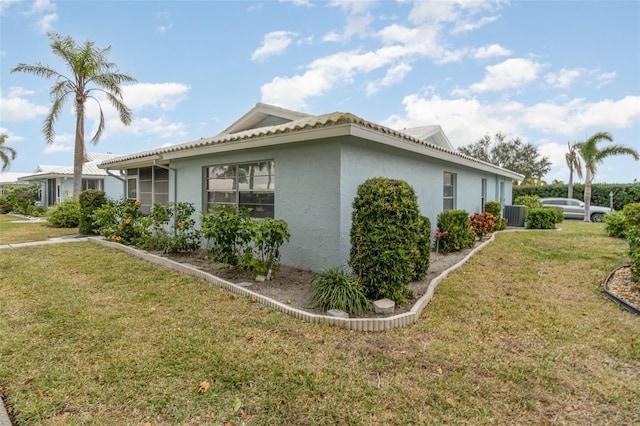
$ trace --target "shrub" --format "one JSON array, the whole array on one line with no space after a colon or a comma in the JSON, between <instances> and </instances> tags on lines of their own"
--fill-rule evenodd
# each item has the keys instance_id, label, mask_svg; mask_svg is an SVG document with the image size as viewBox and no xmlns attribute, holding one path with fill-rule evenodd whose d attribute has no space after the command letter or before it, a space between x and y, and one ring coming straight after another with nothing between
<instances>
[{"instance_id":1,"label":"shrub","mask_svg":"<svg viewBox=\"0 0 640 426\"><path fill-rule=\"evenodd\" d=\"M80 206L78 201L74 199L67 199L60 203L51 207L48 212L47 220L51 226L58 228L73 228L78 226L80 218Z\"/></svg>"},{"instance_id":2,"label":"shrub","mask_svg":"<svg viewBox=\"0 0 640 426\"><path fill-rule=\"evenodd\" d=\"M46 215L46 208L43 206L37 206L33 205L28 207L28 215L35 217L41 217Z\"/></svg>"},{"instance_id":3,"label":"shrub","mask_svg":"<svg viewBox=\"0 0 640 426\"><path fill-rule=\"evenodd\" d=\"M94 235L98 234L97 226L92 217L93 212L107 202L105 192L91 189L80 192L79 198L80 208L81 211L79 223L79 233L83 235Z\"/></svg>"},{"instance_id":4,"label":"shrub","mask_svg":"<svg viewBox=\"0 0 640 426\"><path fill-rule=\"evenodd\" d=\"M459 251L473 246L476 239L476 235L470 227L468 213L464 210L449 210L440 214L437 219L437 226L441 234L439 245L440 249L444 252Z\"/></svg>"},{"instance_id":5,"label":"shrub","mask_svg":"<svg viewBox=\"0 0 640 426\"><path fill-rule=\"evenodd\" d=\"M28 215L29 213L29 207L34 205L39 199L39 193L40 189L37 184L31 184L29 185L19 185L9 188L5 197L5 202L7 203L9 212L14 212L19 214Z\"/></svg>"},{"instance_id":6,"label":"shrub","mask_svg":"<svg viewBox=\"0 0 640 426\"><path fill-rule=\"evenodd\" d=\"M633 228L628 230L626 234L629 245L630 266L631 276L631 281L636 283L640 283L640 228Z\"/></svg>"},{"instance_id":7,"label":"shrub","mask_svg":"<svg viewBox=\"0 0 640 426\"><path fill-rule=\"evenodd\" d=\"M475 213L469 217L469 221L471 228L477 236L481 239L493 231L495 222L495 218L492 214L487 212L481 213Z\"/></svg>"},{"instance_id":8,"label":"shrub","mask_svg":"<svg viewBox=\"0 0 640 426\"><path fill-rule=\"evenodd\" d=\"M556 214L555 210L545 207L540 208L527 208L526 212L526 216L525 220L527 229L555 229L556 219Z\"/></svg>"},{"instance_id":9,"label":"shrub","mask_svg":"<svg viewBox=\"0 0 640 426\"><path fill-rule=\"evenodd\" d=\"M640 202L638 203L632 203L625 205L622 211L625 217L625 227L628 229L637 228L635 229L640 229Z\"/></svg>"},{"instance_id":10,"label":"shrub","mask_svg":"<svg viewBox=\"0 0 640 426\"><path fill-rule=\"evenodd\" d=\"M625 216L622 211L611 211L613 212L606 213L603 218L603 221L605 225L605 230L608 235L612 237L620 238L624 238L626 229Z\"/></svg>"},{"instance_id":11,"label":"shrub","mask_svg":"<svg viewBox=\"0 0 640 426\"><path fill-rule=\"evenodd\" d=\"M195 229L195 221L192 216L195 211L193 203L179 202L177 203L170 203L167 209L169 214L172 219L171 228L171 233L168 239L168 245L166 250L171 253L186 252L198 250L200 246L201 235L199 231Z\"/></svg>"},{"instance_id":12,"label":"shrub","mask_svg":"<svg viewBox=\"0 0 640 426\"><path fill-rule=\"evenodd\" d=\"M416 230L416 239L417 249L416 258L414 264L414 270L412 280L422 280L427 274L430 263L431 241L431 224L429 218L420 215Z\"/></svg>"},{"instance_id":13,"label":"shrub","mask_svg":"<svg viewBox=\"0 0 640 426\"><path fill-rule=\"evenodd\" d=\"M544 207L554 211L555 213L555 222L556 224L561 223L564 221L564 212L562 208L557 206L546 206Z\"/></svg>"},{"instance_id":14,"label":"shrub","mask_svg":"<svg viewBox=\"0 0 640 426\"><path fill-rule=\"evenodd\" d=\"M250 228L251 240L253 244L249 250L245 250L245 256L242 262L242 266L260 275L267 275L277 272L279 268L279 249L284 242L289 241L290 235L287 228L287 223L283 220L268 218L261 219L250 219Z\"/></svg>"},{"instance_id":15,"label":"shrub","mask_svg":"<svg viewBox=\"0 0 640 426\"><path fill-rule=\"evenodd\" d=\"M502 204L498 201L489 201L485 203L485 211L493 215L494 217L494 224L493 231L500 231L506 229L507 225L507 219L502 217Z\"/></svg>"},{"instance_id":16,"label":"shrub","mask_svg":"<svg viewBox=\"0 0 640 426\"><path fill-rule=\"evenodd\" d=\"M613 206L615 210L622 210L625 205L631 203L640 202L640 183L632 184L592 184L591 205L608 207L610 204L609 192L614 192ZM568 189L566 184L558 184L556 185L528 186L513 186L513 199L520 195L536 195L542 198L549 197L568 197ZM583 201L584 184L579 183L574 185L574 197Z\"/></svg>"},{"instance_id":17,"label":"shrub","mask_svg":"<svg viewBox=\"0 0 640 426\"><path fill-rule=\"evenodd\" d=\"M140 210L140 202L137 200L129 199L116 202L109 201L95 210L91 216L97 228L100 235L126 245L135 245L144 240L147 224L145 216Z\"/></svg>"},{"instance_id":18,"label":"shrub","mask_svg":"<svg viewBox=\"0 0 640 426\"><path fill-rule=\"evenodd\" d=\"M245 258L245 253L251 240L251 230L249 225L251 218L247 209L234 206L227 206L217 205L208 212L201 215L201 229L203 237L207 240L207 250L209 254L215 261L232 265L239 265L242 258Z\"/></svg>"},{"instance_id":19,"label":"shrub","mask_svg":"<svg viewBox=\"0 0 640 426\"><path fill-rule=\"evenodd\" d=\"M359 314L371 310L371 301L367 298L364 286L359 282L355 276L345 273L337 267L324 272L314 274L311 284L312 294L312 302L315 307L326 310L333 309L338 309L346 312L350 314Z\"/></svg>"},{"instance_id":20,"label":"shrub","mask_svg":"<svg viewBox=\"0 0 640 426\"><path fill-rule=\"evenodd\" d=\"M513 205L524 205L528 209L539 208L543 207L540 197L536 195L523 195L516 197L514 201L513 200Z\"/></svg>"},{"instance_id":21,"label":"shrub","mask_svg":"<svg viewBox=\"0 0 640 426\"><path fill-rule=\"evenodd\" d=\"M420 256L418 247L419 209L416 196L412 187L403 181L377 177L366 181L358 187L357 194L353 202L352 223L350 235L351 247L349 264L359 280L365 288L367 296L372 299L388 298L398 303L404 303L408 294L408 287L414 275L416 263L416 258Z\"/></svg>"},{"instance_id":22,"label":"shrub","mask_svg":"<svg viewBox=\"0 0 640 426\"><path fill-rule=\"evenodd\" d=\"M10 212L11 211L11 207L9 202L8 201L6 196L2 195L0 195L0 214L6 214Z\"/></svg>"}]
</instances>

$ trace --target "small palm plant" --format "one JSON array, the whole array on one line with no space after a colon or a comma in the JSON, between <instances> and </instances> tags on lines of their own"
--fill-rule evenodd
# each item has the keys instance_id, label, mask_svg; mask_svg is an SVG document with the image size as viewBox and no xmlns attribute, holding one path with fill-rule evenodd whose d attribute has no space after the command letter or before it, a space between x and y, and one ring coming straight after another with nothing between
<instances>
[{"instance_id":1,"label":"small palm plant","mask_svg":"<svg viewBox=\"0 0 640 426\"><path fill-rule=\"evenodd\" d=\"M315 274L311 282L312 292L312 302L315 307L327 310L332 309L338 309L354 315L360 314L371 310L372 305L370 300L366 297L365 288L353 275L346 273L339 268L334 268L329 270Z\"/></svg>"}]
</instances>

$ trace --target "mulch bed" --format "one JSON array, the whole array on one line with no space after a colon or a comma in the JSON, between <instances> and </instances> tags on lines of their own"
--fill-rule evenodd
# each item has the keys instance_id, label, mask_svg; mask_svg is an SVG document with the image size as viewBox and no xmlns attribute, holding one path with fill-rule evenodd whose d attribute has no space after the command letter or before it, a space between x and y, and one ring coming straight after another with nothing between
<instances>
[{"instance_id":1,"label":"mulch bed","mask_svg":"<svg viewBox=\"0 0 640 426\"><path fill-rule=\"evenodd\" d=\"M635 283L631 281L631 272L630 267L624 266L614 271L604 285L606 290L617 298L623 301L640 312L640 283Z\"/></svg>"}]
</instances>

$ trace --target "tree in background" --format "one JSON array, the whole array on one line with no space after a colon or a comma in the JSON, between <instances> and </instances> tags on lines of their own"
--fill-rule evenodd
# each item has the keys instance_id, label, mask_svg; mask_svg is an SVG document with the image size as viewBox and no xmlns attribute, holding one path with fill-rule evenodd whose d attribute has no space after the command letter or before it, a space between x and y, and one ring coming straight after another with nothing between
<instances>
[{"instance_id":1,"label":"tree in background","mask_svg":"<svg viewBox=\"0 0 640 426\"><path fill-rule=\"evenodd\" d=\"M82 189L82 168L86 158L84 136L85 104L89 98L97 102L100 113L99 126L90 142L97 144L105 128L104 116L100 102L92 92L102 92L117 111L123 124L130 125L132 118L131 111L123 102L120 84L124 82L136 82L135 78L119 72L116 64L109 62L107 57L111 50L110 46L102 49L95 47L94 42L88 40L81 45L77 44L70 36L63 37L56 33L48 33L51 43L52 52L61 59L70 72L68 76L40 63L29 65L21 63L14 67L11 72L22 72L49 79L54 79L55 83L49 92L53 103L43 123L43 132L47 143L52 144L55 136L54 125L68 99L73 98L76 120L76 133L75 137L73 197L77 199Z\"/></svg>"},{"instance_id":2,"label":"tree in background","mask_svg":"<svg viewBox=\"0 0 640 426\"><path fill-rule=\"evenodd\" d=\"M0 134L0 159L3 165L0 171L3 172L9 168L11 161L15 159L17 152L11 147L5 145L6 139L9 137L5 134Z\"/></svg>"},{"instance_id":3,"label":"tree in background","mask_svg":"<svg viewBox=\"0 0 640 426\"><path fill-rule=\"evenodd\" d=\"M572 144L568 142L568 151L565 155L565 159L570 171L568 186L568 198L573 198L573 176L574 170L578 178L582 179L583 176L582 171L582 167L578 150L577 143Z\"/></svg>"},{"instance_id":4,"label":"tree in background","mask_svg":"<svg viewBox=\"0 0 640 426\"><path fill-rule=\"evenodd\" d=\"M517 138L506 141L506 136L498 131L493 139L488 135L486 135L475 143L458 148L460 152L471 157L487 162L523 175L524 177L523 181L532 182L541 182L543 176L551 169L551 163L548 157L540 157L537 147L527 142L523 142L520 138Z\"/></svg>"},{"instance_id":5,"label":"tree in background","mask_svg":"<svg viewBox=\"0 0 640 426\"><path fill-rule=\"evenodd\" d=\"M584 200L585 208L584 222L591 222L589 213L591 200L591 185L596 173L598 164L608 157L615 155L631 155L636 161L640 160L640 154L632 148L621 145L609 145L599 150L598 143L602 141L613 142L613 137L607 132L598 132L585 141L577 144L578 151L584 163L585 173Z\"/></svg>"}]
</instances>

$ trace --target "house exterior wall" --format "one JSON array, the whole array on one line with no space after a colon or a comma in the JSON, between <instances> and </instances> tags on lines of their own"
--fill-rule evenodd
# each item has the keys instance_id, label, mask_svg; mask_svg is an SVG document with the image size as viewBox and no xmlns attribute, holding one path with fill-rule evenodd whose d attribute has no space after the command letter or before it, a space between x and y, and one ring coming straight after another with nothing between
<instances>
[{"instance_id":1,"label":"house exterior wall","mask_svg":"<svg viewBox=\"0 0 640 426\"><path fill-rule=\"evenodd\" d=\"M123 199L125 194L124 191L124 182L116 178L112 177L104 177L104 191L106 195L110 198L115 200L119 200Z\"/></svg>"},{"instance_id":2,"label":"house exterior wall","mask_svg":"<svg viewBox=\"0 0 640 426\"><path fill-rule=\"evenodd\" d=\"M340 194L340 147L336 141L325 140L321 141L285 145L268 148L259 148L172 160L170 166L177 170L177 202L192 202L198 214L205 208L204 192L205 184L205 167L210 166L273 159L275 163L275 218L285 220L292 238L280 250L282 263L304 269L319 270L339 264Z\"/></svg>"},{"instance_id":3,"label":"house exterior wall","mask_svg":"<svg viewBox=\"0 0 640 426\"><path fill-rule=\"evenodd\" d=\"M352 205L358 186L371 177L381 176L407 181L416 191L421 213L429 218L435 231L437 217L443 209L444 171L457 174L455 208L467 210L470 214L481 210L481 179L487 179L487 201L499 200L499 182L504 181L504 205L511 202L511 181L495 174L457 165L351 136L343 137L261 148L254 148L171 160L170 167L175 170L177 199L173 198L174 183L170 185L171 194L170 201L193 203L198 216L206 208L205 193L205 167L273 159L275 163L275 218L286 220L292 239L281 248L281 259L283 264L316 271L347 265L350 251L350 236Z\"/></svg>"},{"instance_id":4,"label":"house exterior wall","mask_svg":"<svg viewBox=\"0 0 640 426\"><path fill-rule=\"evenodd\" d=\"M380 176L406 181L416 192L421 213L430 219L433 232L436 228L437 216L443 211L443 197L444 171L455 173L457 178L455 208L465 210L470 214L480 212L482 199L481 188L481 179L487 179L487 197L485 201L498 201L499 182L503 181L505 190L503 205L511 203L511 180L488 172L484 172L386 146L355 138L344 139L341 150L340 215L340 263L327 266L331 267L346 264L349 258L352 203L357 193L357 187L367 179Z\"/></svg>"}]
</instances>

